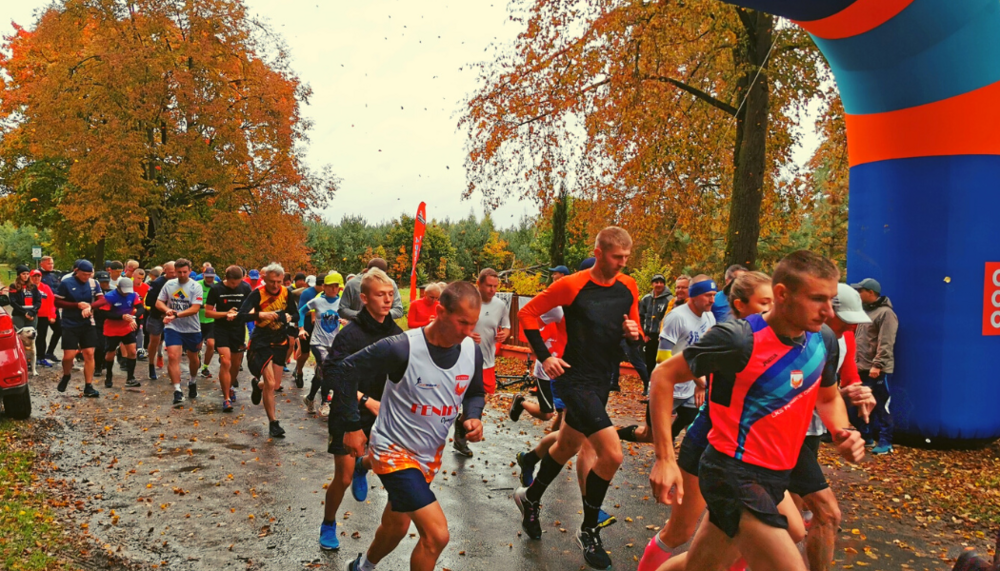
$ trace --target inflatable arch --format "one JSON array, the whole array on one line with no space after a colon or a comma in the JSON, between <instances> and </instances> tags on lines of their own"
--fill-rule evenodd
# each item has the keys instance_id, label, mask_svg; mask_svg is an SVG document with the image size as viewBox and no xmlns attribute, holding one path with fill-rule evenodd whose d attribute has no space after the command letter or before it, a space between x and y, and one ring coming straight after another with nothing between
<instances>
[{"instance_id":1,"label":"inflatable arch","mask_svg":"<svg viewBox=\"0 0 1000 571\"><path fill-rule=\"evenodd\" d=\"M981 442L1000 438L1000 248L1000 0L726 0L788 18L810 33L832 68L845 107L850 165L850 203L847 265L850 282L873 276L892 300L901 323L896 346L896 361L891 408L898 432L942 445Z\"/></svg>"}]
</instances>

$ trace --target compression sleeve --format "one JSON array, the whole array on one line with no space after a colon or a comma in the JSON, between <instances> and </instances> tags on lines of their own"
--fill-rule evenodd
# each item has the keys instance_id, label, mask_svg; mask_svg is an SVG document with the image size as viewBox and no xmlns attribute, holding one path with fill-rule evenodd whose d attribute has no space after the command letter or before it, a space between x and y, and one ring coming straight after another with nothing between
<instances>
[{"instance_id":1,"label":"compression sleeve","mask_svg":"<svg viewBox=\"0 0 1000 571\"><path fill-rule=\"evenodd\" d=\"M846 387L863 382L860 377L855 359L856 357L856 339L853 331L848 331L844 333L845 346L846 344L845 358L840 370L840 387Z\"/></svg>"},{"instance_id":2,"label":"compression sleeve","mask_svg":"<svg viewBox=\"0 0 1000 571\"><path fill-rule=\"evenodd\" d=\"M256 311L261 301L261 289L254 289L244 300L238 312L236 320L246 323L255 321L256 317Z\"/></svg>"},{"instance_id":3,"label":"compression sleeve","mask_svg":"<svg viewBox=\"0 0 1000 571\"><path fill-rule=\"evenodd\" d=\"M475 373L463 399L463 416L467 419L481 419L485 404L485 392L483 380L483 356L480 348L476 345L475 350Z\"/></svg>"},{"instance_id":4,"label":"compression sleeve","mask_svg":"<svg viewBox=\"0 0 1000 571\"><path fill-rule=\"evenodd\" d=\"M544 324L541 316L556 307L571 305L578 292L589 280L588 272L579 272L555 282L518 311L518 318L526 338L529 342L538 360L543 362L552 355L540 335L540 330Z\"/></svg>"}]
</instances>

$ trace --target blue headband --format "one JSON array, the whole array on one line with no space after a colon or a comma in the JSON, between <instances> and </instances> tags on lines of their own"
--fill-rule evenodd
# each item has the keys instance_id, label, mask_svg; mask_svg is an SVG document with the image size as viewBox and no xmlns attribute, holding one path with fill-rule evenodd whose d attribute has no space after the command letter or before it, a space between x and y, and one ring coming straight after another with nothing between
<instances>
[{"instance_id":1,"label":"blue headband","mask_svg":"<svg viewBox=\"0 0 1000 571\"><path fill-rule=\"evenodd\" d=\"M711 292L717 292L716 283L712 280L708 280L700 282L694 284L689 287L689 297L696 297L703 294Z\"/></svg>"}]
</instances>

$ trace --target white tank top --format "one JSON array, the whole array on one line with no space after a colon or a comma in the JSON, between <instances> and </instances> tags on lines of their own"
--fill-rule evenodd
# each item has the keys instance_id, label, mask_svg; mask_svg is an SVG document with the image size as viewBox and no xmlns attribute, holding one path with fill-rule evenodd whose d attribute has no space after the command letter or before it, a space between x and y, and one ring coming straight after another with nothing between
<instances>
[{"instance_id":1,"label":"white tank top","mask_svg":"<svg viewBox=\"0 0 1000 571\"><path fill-rule=\"evenodd\" d=\"M374 471L379 475L411 468L419 468L429 483L439 470L449 431L460 411L460 407L475 372L475 343L470 337L462 341L460 355L454 366L447 370L439 368L432 360L422 328L406 331L409 343L408 367L399 383L387 381L378 416L371 433L370 444Z\"/></svg>"}]
</instances>

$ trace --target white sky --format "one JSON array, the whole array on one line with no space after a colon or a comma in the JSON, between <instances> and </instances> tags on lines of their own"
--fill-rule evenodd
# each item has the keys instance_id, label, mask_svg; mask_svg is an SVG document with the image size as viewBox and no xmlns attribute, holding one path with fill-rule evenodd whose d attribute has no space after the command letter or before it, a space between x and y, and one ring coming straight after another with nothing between
<instances>
[{"instance_id":1,"label":"white sky","mask_svg":"<svg viewBox=\"0 0 1000 571\"><path fill-rule=\"evenodd\" d=\"M290 49L292 70L314 90L304 115L313 121L306 162L314 171L329 163L342 183L334 200L322 214L329 222L338 222L344 214L361 214L371 222L391 219L404 212L413 215L420 200L427 201L429 218L462 218L472 210L480 217L485 212L479 195L463 201L460 196L466 185L464 167L466 135L456 128L462 101L476 88L476 72L469 66L485 57L484 49L494 41L509 43L520 30L508 21L505 0L374 0L355 2L336 0L245 0L250 13L266 21L282 36ZM9 34L11 21L30 28L35 10L47 5L48 0L0 0L0 34ZM493 213L495 222L503 228L514 224L521 216L538 212L535 204L512 200ZM795 157L798 164L806 162L817 142L811 140Z\"/></svg>"}]
</instances>

